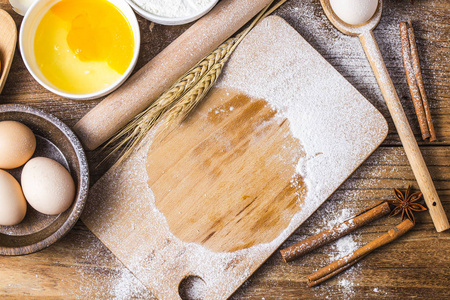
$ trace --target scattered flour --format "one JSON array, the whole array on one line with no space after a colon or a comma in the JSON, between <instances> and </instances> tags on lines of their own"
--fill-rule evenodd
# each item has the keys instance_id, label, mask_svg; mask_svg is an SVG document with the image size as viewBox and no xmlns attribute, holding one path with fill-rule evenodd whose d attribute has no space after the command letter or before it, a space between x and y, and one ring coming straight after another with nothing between
<instances>
[{"instance_id":1,"label":"scattered flour","mask_svg":"<svg viewBox=\"0 0 450 300\"><path fill-rule=\"evenodd\" d=\"M200 276L207 284L206 298L220 298L230 295L280 244L323 203L326 199L374 149L374 138L381 142L387 129L383 117L373 119L374 108L323 59L309 63L312 55L318 55L302 38L292 39L293 29L285 24L276 29L270 27L274 23L263 21L243 42L233 55L218 86L244 91L253 97L265 99L280 115L290 121L292 134L305 146L307 157L298 162L297 169L308 185L308 195L290 224L279 237L267 244L261 244L231 253L213 252L198 244L183 242L171 233L164 215L156 208L154 195L147 185L148 176L145 164L150 143L137 150L120 168L110 171L92 188L83 221L102 241L147 287L151 287L163 299L170 299L176 291L170 284L180 280L175 273L186 273ZM334 255L340 256L358 246L351 236L335 244ZM116 211L122 211L137 217L133 220L120 215ZM350 211L342 211L342 218L350 217ZM341 95L341 101L330 101L335 95ZM329 82L340 83L330 90ZM342 286L352 288L348 282L343 281ZM301 61L306 62L300 67L296 64ZM350 120L348 110L353 112ZM261 42L261 36L268 40Z\"/></svg>"},{"instance_id":2,"label":"scattered flour","mask_svg":"<svg viewBox=\"0 0 450 300\"><path fill-rule=\"evenodd\" d=\"M360 248L359 244L355 241L354 236L350 234L339 239L336 242L332 247L333 250L336 251L332 256L331 254L331 260L334 261L339 259L353 252L359 248Z\"/></svg>"},{"instance_id":3,"label":"scattered flour","mask_svg":"<svg viewBox=\"0 0 450 300\"><path fill-rule=\"evenodd\" d=\"M154 299L153 295L148 291L140 281L108 251L105 246L95 239L90 242L84 240L78 242L78 246L84 253L78 261L74 268L80 276L76 276L82 280L78 283L78 290L72 290L75 299L112 299L116 300L139 299ZM112 266L105 270L99 273L98 266ZM96 266L90 266L88 262L95 262Z\"/></svg>"},{"instance_id":4,"label":"scattered flour","mask_svg":"<svg viewBox=\"0 0 450 300\"><path fill-rule=\"evenodd\" d=\"M338 284L341 288L341 292L345 295L345 298L351 298L354 294L355 293L353 289L354 285L353 281L350 278L350 280L347 278L343 278L341 277L338 282Z\"/></svg>"},{"instance_id":5,"label":"scattered flour","mask_svg":"<svg viewBox=\"0 0 450 300\"><path fill-rule=\"evenodd\" d=\"M145 10L153 14L164 17L177 18L183 17L187 17L195 14L206 9L214 0L131 0L139 6Z\"/></svg>"},{"instance_id":6,"label":"scattered flour","mask_svg":"<svg viewBox=\"0 0 450 300\"><path fill-rule=\"evenodd\" d=\"M355 199L355 195L349 197L346 191L343 195L339 192L333 195L332 198L322 205L320 209L313 214L308 220L298 231L309 233L306 235L294 235L295 240L289 242L289 246L304 239L311 234L316 234L322 231L330 228L349 219L358 213L361 209L350 208L346 207L345 199ZM311 260L314 260L314 271L340 259L363 246L360 241L361 237L357 230L335 241L328 244L306 256L302 259L296 261L305 268L311 265ZM333 279L314 288L317 299L351 299L357 296L355 285L355 276L357 276L360 270L359 264L355 264L350 268L339 274ZM317 255L323 256L322 261L316 265L316 259ZM339 296L335 294L338 290Z\"/></svg>"},{"instance_id":7,"label":"scattered flour","mask_svg":"<svg viewBox=\"0 0 450 300\"><path fill-rule=\"evenodd\" d=\"M297 171L305 180L308 187L309 201L314 202L325 194L330 194L334 191L333 187L339 186L357 166L355 163L362 160L376 139L381 142L387 132L387 126L385 118L372 116L377 113L373 107L369 108L365 99L343 79L341 75L322 58L317 60L317 52L304 41L293 40L292 28L281 26L284 30L276 30L279 22L263 22L246 38L236 50L224 71L223 77L218 86L230 87L243 91L253 97L265 99L281 115L289 120L292 134L299 139L304 146L307 156L299 161ZM277 43L267 44L260 41L261 36L255 32L266 31L266 38ZM333 168L329 168L332 161ZM335 120L340 120L339 125Z\"/></svg>"}]
</instances>

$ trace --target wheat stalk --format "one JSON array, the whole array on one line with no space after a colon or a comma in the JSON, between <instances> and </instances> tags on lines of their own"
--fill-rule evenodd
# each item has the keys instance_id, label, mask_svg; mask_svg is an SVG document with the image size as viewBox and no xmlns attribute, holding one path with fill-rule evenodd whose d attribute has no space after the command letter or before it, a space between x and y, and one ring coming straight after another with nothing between
<instances>
[{"instance_id":1,"label":"wheat stalk","mask_svg":"<svg viewBox=\"0 0 450 300\"><path fill-rule=\"evenodd\" d=\"M119 163L128 156L128 149L131 150L137 146L147 134L159 121L166 112L176 103L181 100L182 96L196 86L202 77L218 63L228 56L234 46L241 36L239 35L231 38L222 44L214 51L206 57L184 75L168 89L154 102L147 108L136 116L112 138L102 147L102 151L112 144L116 143L111 151L105 159L106 160L113 154L123 147L126 146Z\"/></svg>"},{"instance_id":2,"label":"wheat stalk","mask_svg":"<svg viewBox=\"0 0 450 300\"><path fill-rule=\"evenodd\" d=\"M102 149L106 149L109 145L116 143L110 153L106 156L105 160L115 153L124 148L116 165L124 161L161 119L166 118L158 134L158 140L163 138L181 123L206 95L215 83L220 75L225 64L236 48L249 32L265 17L270 14L288 0L281 0L269 10L273 1L259 13L248 27L242 32L234 37L229 39L202 60L179 79L154 102L146 109L135 117L111 139L107 143Z\"/></svg>"},{"instance_id":3,"label":"wheat stalk","mask_svg":"<svg viewBox=\"0 0 450 300\"><path fill-rule=\"evenodd\" d=\"M213 86L221 73L226 60L222 61L222 62L215 64L212 68L201 80L196 86L195 89L192 89L187 93L167 112L167 116L164 120L164 122L161 126L156 139L158 141L162 140L166 136L182 122L187 116L198 104L206 95Z\"/></svg>"}]
</instances>

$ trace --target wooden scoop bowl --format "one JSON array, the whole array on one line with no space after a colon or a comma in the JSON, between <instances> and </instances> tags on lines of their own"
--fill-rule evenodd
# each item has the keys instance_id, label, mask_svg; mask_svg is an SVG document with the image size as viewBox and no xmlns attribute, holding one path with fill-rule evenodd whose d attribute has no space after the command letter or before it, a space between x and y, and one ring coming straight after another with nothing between
<instances>
[{"instance_id":1,"label":"wooden scoop bowl","mask_svg":"<svg viewBox=\"0 0 450 300\"><path fill-rule=\"evenodd\" d=\"M17 40L17 32L16 25L14 21L10 15L4 10L0 9L0 73L0 93L2 92L6 79L10 69L14 54Z\"/></svg>"},{"instance_id":2,"label":"wooden scoop bowl","mask_svg":"<svg viewBox=\"0 0 450 300\"><path fill-rule=\"evenodd\" d=\"M399 135L412 169L429 210L436 229L439 233L450 228L449 222L444 210L430 175L419 148L393 84L387 70L380 51L372 31L380 21L382 12L382 0L379 0L378 6L373 16L367 22L360 25L350 25L342 21L334 12L331 7L329 0L320 0L326 15L333 25L339 30L347 35L360 37L359 38L375 75L392 118Z\"/></svg>"}]
</instances>

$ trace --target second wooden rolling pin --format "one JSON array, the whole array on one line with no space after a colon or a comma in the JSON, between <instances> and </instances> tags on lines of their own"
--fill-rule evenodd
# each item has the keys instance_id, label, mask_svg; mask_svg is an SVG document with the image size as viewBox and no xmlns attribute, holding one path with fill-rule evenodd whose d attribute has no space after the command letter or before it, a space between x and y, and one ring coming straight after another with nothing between
<instances>
[{"instance_id":1,"label":"second wooden rolling pin","mask_svg":"<svg viewBox=\"0 0 450 300\"><path fill-rule=\"evenodd\" d=\"M194 65L242 27L273 0L222 0L212 11L194 24L184 33L135 74L120 88L106 98L87 114L75 125L74 130L86 148L92 150L104 143L135 116L142 111Z\"/></svg>"}]
</instances>

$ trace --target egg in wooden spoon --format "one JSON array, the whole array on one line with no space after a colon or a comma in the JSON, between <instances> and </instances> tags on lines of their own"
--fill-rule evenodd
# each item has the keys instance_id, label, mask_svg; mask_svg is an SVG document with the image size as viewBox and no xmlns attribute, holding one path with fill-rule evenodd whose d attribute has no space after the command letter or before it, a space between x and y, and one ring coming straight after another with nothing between
<instances>
[{"instance_id":1,"label":"egg in wooden spoon","mask_svg":"<svg viewBox=\"0 0 450 300\"><path fill-rule=\"evenodd\" d=\"M450 225L444 209L418 145L394 86L386 67L381 53L372 30L376 27L381 18L383 0L320 0L326 15L333 25L339 30L345 34L359 37L361 43L372 68L383 96L404 148L412 169L429 210L431 216L436 229L439 232L449 229Z\"/></svg>"},{"instance_id":2,"label":"egg in wooden spoon","mask_svg":"<svg viewBox=\"0 0 450 300\"><path fill-rule=\"evenodd\" d=\"M353 25L358 25L363 24L369 21L375 13L378 5L378 0L330 0L330 4L332 9L337 16L343 21L348 24Z\"/></svg>"}]
</instances>

